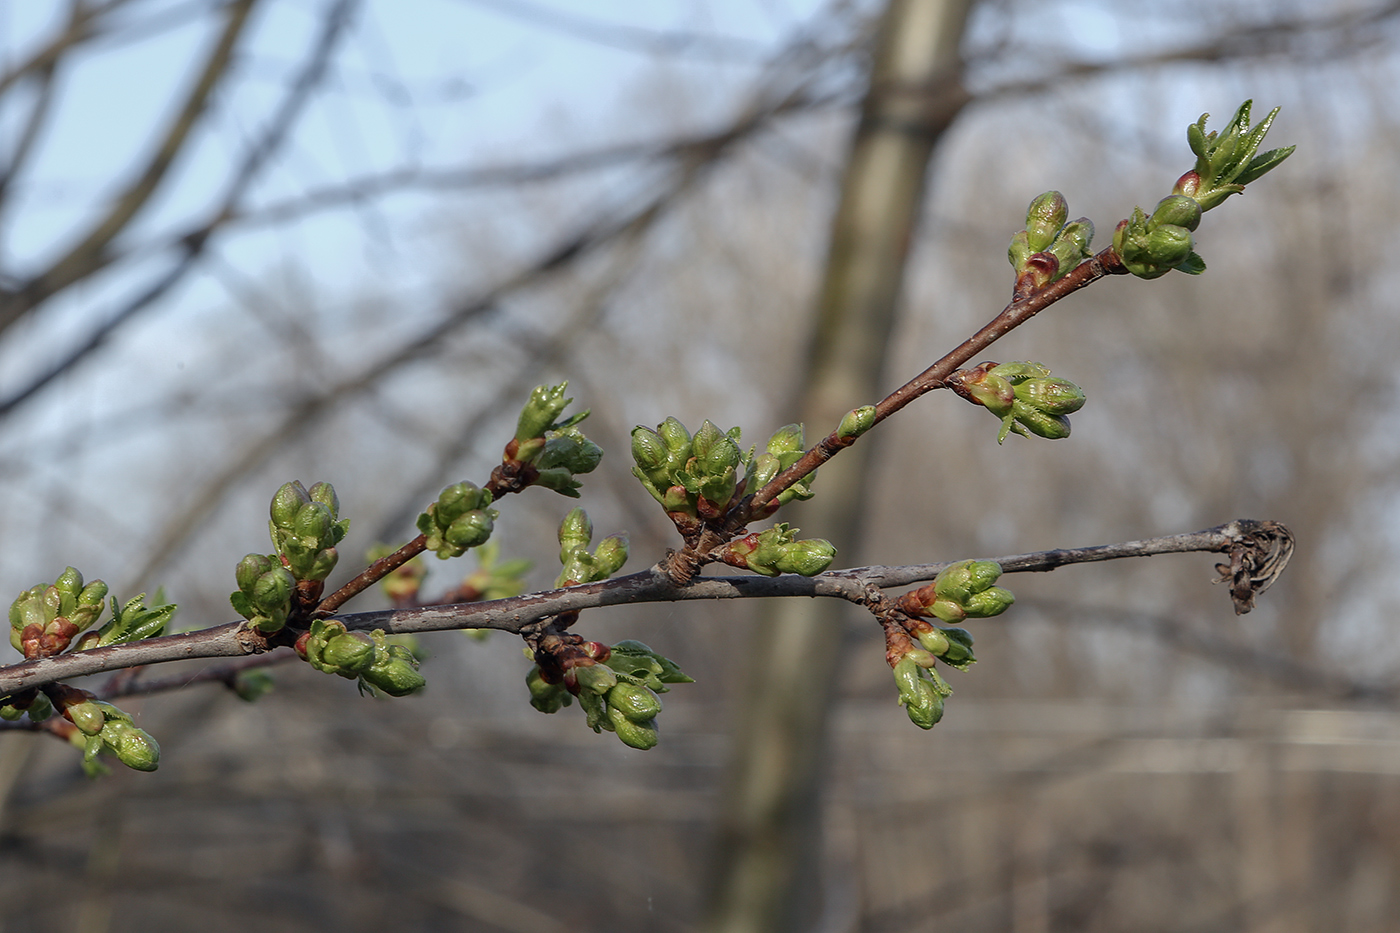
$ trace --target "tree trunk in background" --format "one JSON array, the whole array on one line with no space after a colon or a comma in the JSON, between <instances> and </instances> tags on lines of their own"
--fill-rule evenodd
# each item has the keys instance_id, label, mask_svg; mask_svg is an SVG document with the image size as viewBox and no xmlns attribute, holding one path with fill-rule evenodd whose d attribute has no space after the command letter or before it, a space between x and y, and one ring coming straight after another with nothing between
<instances>
[{"instance_id":1,"label":"tree trunk in background","mask_svg":"<svg viewBox=\"0 0 1400 933\"><path fill-rule=\"evenodd\" d=\"M909 249L921 211L927 165L936 142L967 99L958 82L958 48L971 0L891 0L882 16L875 42L870 85L853 139L833 228L809 357L797 395L809 442L833 429L845 411L882 397L882 372ZM775 602L757 628L749 654L754 673L743 702L722 810L706 927L712 933L772 933L808 928L822 904L818 851L820 782L828 722L836 694L844 604L834 600L784 600ZM867 440L822 467L815 499L784 517L837 544L841 565L857 564L862 495L870 445Z\"/></svg>"}]
</instances>

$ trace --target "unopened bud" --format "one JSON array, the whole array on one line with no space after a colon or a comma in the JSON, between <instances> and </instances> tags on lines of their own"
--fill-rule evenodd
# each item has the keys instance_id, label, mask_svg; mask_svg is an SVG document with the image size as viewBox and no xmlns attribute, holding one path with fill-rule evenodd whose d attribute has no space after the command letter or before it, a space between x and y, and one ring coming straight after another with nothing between
<instances>
[{"instance_id":1,"label":"unopened bud","mask_svg":"<svg viewBox=\"0 0 1400 933\"><path fill-rule=\"evenodd\" d=\"M609 706L607 710L608 719L619 739L628 746L641 750L649 750L657 744L659 737L654 719L638 722L631 721L616 707Z\"/></svg>"},{"instance_id":2,"label":"unopened bud","mask_svg":"<svg viewBox=\"0 0 1400 933\"><path fill-rule=\"evenodd\" d=\"M1028 236L1028 244L1032 252L1037 252L1047 249L1068 217L1068 207L1066 199L1060 192L1051 190L1042 194L1032 201L1028 209L1025 229Z\"/></svg>"},{"instance_id":3,"label":"unopened bud","mask_svg":"<svg viewBox=\"0 0 1400 933\"><path fill-rule=\"evenodd\" d=\"M648 688L625 682L619 682L608 691L606 698L609 706L617 709L628 719L635 723L644 723L655 718L662 710L662 703L658 696Z\"/></svg>"},{"instance_id":4,"label":"unopened bud","mask_svg":"<svg viewBox=\"0 0 1400 933\"><path fill-rule=\"evenodd\" d=\"M848 412L842 419L837 430L838 437L843 440L853 440L862 435L874 425L877 413L875 406L867 405Z\"/></svg>"}]
</instances>

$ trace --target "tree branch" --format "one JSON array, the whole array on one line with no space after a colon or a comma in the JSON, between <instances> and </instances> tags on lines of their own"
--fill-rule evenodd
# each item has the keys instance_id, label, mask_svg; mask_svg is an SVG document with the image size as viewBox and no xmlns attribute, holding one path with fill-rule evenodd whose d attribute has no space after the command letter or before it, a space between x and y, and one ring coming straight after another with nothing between
<instances>
[{"instance_id":1,"label":"tree branch","mask_svg":"<svg viewBox=\"0 0 1400 933\"><path fill-rule=\"evenodd\" d=\"M649 602L808 596L863 601L870 588L885 589L932 580L949 562L897 567L871 566L823 573L811 578L792 575L701 577L684 587L671 584L657 568L603 581L486 602L360 613L337 617L351 630L406 634L473 628L499 630L519 634L543 620L562 613L616 605ZM270 639L236 622L192 632L22 662L0 669L0 697L42 684L142 665L200 658L239 657L265 652L283 644L287 631ZM1292 536L1282 524L1244 519L1201 531L1093 547L1054 550L997 558L1005 573L1046 572L1072 564L1190 552L1230 553L1233 558L1277 550L1291 554ZM1258 583L1255 593L1267 588L1273 577Z\"/></svg>"}]
</instances>

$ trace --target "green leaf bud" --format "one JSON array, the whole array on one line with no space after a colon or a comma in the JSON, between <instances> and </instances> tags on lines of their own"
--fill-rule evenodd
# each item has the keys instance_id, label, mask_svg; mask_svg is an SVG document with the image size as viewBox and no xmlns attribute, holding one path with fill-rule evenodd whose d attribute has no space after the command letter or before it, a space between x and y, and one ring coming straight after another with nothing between
<instances>
[{"instance_id":1,"label":"green leaf bud","mask_svg":"<svg viewBox=\"0 0 1400 933\"><path fill-rule=\"evenodd\" d=\"M558 530L558 538L560 545L560 559L563 563L572 552L586 548L591 542L594 530L591 520L582 507L575 507L562 520Z\"/></svg>"},{"instance_id":2,"label":"green leaf bud","mask_svg":"<svg viewBox=\"0 0 1400 933\"><path fill-rule=\"evenodd\" d=\"M1068 380L1057 377L1042 377L1023 382L1016 386L1014 391L1017 398L1038 410L1048 414L1065 415L1079 410L1085 403L1085 394L1081 388Z\"/></svg>"},{"instance_id":3,"label":"green leaf bud","mask_svg":"<svg viewBox=\"0 0 1400 933\"><path fill-rule=\"evenodd\" d=\"M615 707L609 706L606 714L609 722L620 740L630 747L640 750L649 750L657 745L659 737L654 719L638 722L631 720L620 710Z\"/></svg>"},{"instance_id":4,"label":"green leaf bud","mask_svg":"<svg viewBox=\"0 0 1400 933\"><path fill-rule=\"evenodd\" d=\"M466 513L456 519L444 532L443 538L459 555L467 549L486 543L494 529L492 510L478 509Z\"/></svg>"},{"instance_id":5,"label":"green leaf bud","mask_svg":"<svg viewBox=\"0 0 1400 933\"><path fill-rule=\"evenodd\" d=\"M929 612L942 621L950 623L959 622L967 617L967 612L960 603L944 598L939 598L927 607Z\"/></svg>"},{"instance_id":6,"label":"green leaf bud","mask_svg":"<svg viewBox=\"0 0 1400 933\"><path fill-rule=\"evenodd\" d=\"M780 572L798 574L804 576L815 576L828 568L834 559L836 550L833 544L827 540L818 538L792 542L785 547L773 566Z\"/></svg>"},{"instance_id":7,"label":"green leaf bud","mask_svg":"<svg viewBox=\"0 0 1400 933\"><path fill-rule=\"evenodd\" d=\"M376 644L370 636L362 632L342 631L328 638L319 654L319 663L312 663L318 670L347 677L354 677L367 669L374 663L376 656Z\"/></svg>"},{"instance_id":8,"label":"green leaf bud","mask_svg":"<svg viewBox=\"0 0 1400 933\"><path fill-rule=\"evenodd\" d=\"M235 573L237 584L240 590L246 593L251 593L258 579L274 567L271 559L266 556L257 554L248 554L238 564Z\"/></svg>"},{"instance_id":9,"label":"green leaf bud","mask_svg":"<svg viewBox=\"0 0 1400 933\"><path fill-rule=\"evenodd\" d=\"M252 604L261 611L268 612L287 607L296 584L295 579L289 571L281 567L276 567L261 575L255 583L251 595Z\"/></svg>"},{"instance_id":10,"label":"green leaf bud","mask_svg":"<svg viewBox=\"0 0 1400 933\"><path fill-rule=\"evenodd\" d=\"M962 603L974 594L986 589L995 583L1001 573L1000 565L993 561L962 560L950 565L939 572L934 581L934 590L939 597Z\"/></svg>"},{"instance_id":11,"label":"green leaf bud","mask_svg":"<svg viewBox=\"0 0 1400 933\"><path fill-rule=\"evenodd\" d=\"M568 673L572 674L580 690L587 691L600 695L607 694L618 682L616 674L612 669L605 664L593 663L584 663L570 668Z\"/></svg>"},{"instance_id":12,"label":"green leaf bud","mask_svg":"<svg viewBox=\"0 0 1400 933\"><path fill-rule=\"evenodd\" d=\"M894 666L894 676L899 692L899 702L912 722L923 729L931 729L943 716L943 696L911 657L905 656Z\"/></svg>"},{"instance_id":13,"label":"green leaf bud","mask_svg":"<svg viewBox=\"0 0 1400 933\"><path fill-rule=\"evenodd\" d=\"M392 697L402 697L422 689L426 684L426 680L418 671L418 661L408 649L399 644L383 645L378 652L374 663L361 674L362 681Z\"/></svg>"},{"instance_id":14,"label":"green leaf bud","mask_svg":"<svg viewBox=\"0 0 1400 933\"><path fill-rule=\"evenodd\" d=\"M100 737L121 763L135 770L149 772L157 770L159 764L160 750L158 744L150 735L128 722L118 721L109 721L102 730Z\"/></svg>"},{"instance_id":15,"label":"green leaf bud","mask_svg":"<svg viewBox=\"0 0 1400 933\"><path fill-rule=\"evenodd\" d=\"M657 427L657 433L663 440L667 448L668 468L675 470L683 468L692 455L691 435L684 425L675 417L669 417Z\"/></svg>"},{"instance_id":16,"label":"green leaf bud","mask_svg":"<svg viewBox=\"0 0 1400 933\"><path fill-rule=\"evenodd\" d=\"M838 426L837 435L842 441L853 440L859 437L874 426L877 413L875 406L867 405L852 410L844 416Z\"/></svg>"},{"instance_id":17,"label":"green leaf bud","mask_svg":"<svg viewBox=\"0 0 1400 933\"><path fill-rule=\"evenodd\" d=\"M106 716L102 708L92 698L79 702L71 703L64 707L63 714L77 728L86 735L96 735L101 732L106 721Z\"/></svg>"},{"instance_id":18,"label":"green leaf bud","mask_svg":"<svg viewBox=\"0 0 1400 933\"><path fill-rule=\"evenodd\" d=\"M324 581L334 569L338 561L338 552L336 548L332 547L318 551L302 578L311 581Z\"/></svg>"},{"instance_id":19,"label":"green leaf bud","mask_svg":"<svg viewBox=\"0 0 1400 933\"><path fill-rule=\"evenodd\" d=\"M1018 401L1015 413L1015 420L1017 425L1038 436L1049 439L1062 439L1070 436L1071 428L1069 419L1062 415L1055 415L1042 412Z\"/></svg>"},{"instance_id":20,"label":"green leaf bud","mask_svg":"<svg viewBox=\"0 0 1400 933\"><path fill-rule=\"evenodd\" d=\"M1068 207L1066 199L1060 192L1051 190L1040 195L1032 201L1028 209L1025 227L1031 252L1039 252L1047 249L1068 217Z\"/></svg>"},{"instance_id":21,"label":"green leaf bud","mask_svg":"<svg viewBox=\"0 0 1400 933\"><path fill-rule=\"evenodd\" d=\"M1066 225L1047 250L1058 261L1058 267L1051 281L1064 277L1083 261L1092 255L1090 247L1094 232L1094 227L1091 221L1086 218L1082 218Z\"/></svg>"},{"instance_id":22,"label":"green leaf bud","mask_svg":"<svg viewBox=\"0 0 1400 933\"><path fill-rule=\"evenodd\" d=\"M545 470L561 467L574 474L585 474L594 470L600 462L603 454L602 449L576 429L571 429L567 431L551 432L534 463L539 470Z\"/></svg>"},{"instance_id":23,"label":"green leaf bud","mask_svg":"<svg viewBox=\"0 0 1400 933\"><path fill-rule=\"evenodd\" d=\"M1190 231L1196 230L1200 223L1202 212L1199 204L1194 198L1179 194L1172 194L1159 201L1149 220L1149 226L1173 225L1183 227Z\"/></svg>"},{"instance_id":24,"label":"green leaf bud","mask_svg":"<svg viewBox=\"0 0 1400 933\"><path fill-rule=\"evenodd\" d=\"M67 594L76 600L84 585L83 575L70 565L56 580L54 586L63 594Z\"/></svg>"},{"instance_id":25,"label":"green leaf bud","mask_svg":"<svg viewBox=\"0 0 1400 933\"><path fill-rule=\"evenodd\" d=\"M300 543L307 549L318 549L329 545L335 520L328 507L320 502L308 502L297 511L292 531L300 539Z\"/></svg>"},{"instance_id":26,"label":"green leaf bud","mask_svg":"<svg viewBox=\"0 0 1400 933\"><path fill-rule=\"evenodd\" d=\"M950 666L962 671L966 671L970 665L976 661L972 651L973 639L971 633L961 628L946 628L944 633L949 643L948 648L939 656Z\"/></svg>"},{"instance_id":27,"label":"green leaf bud","mask_svg":"<svg viewBox=\"0 0 1400 933\"><path fill-rule=\"evenodd\" d=\"M1014 595L1007 589L994 586L972 596L963 604L968 617L977 618L986 618L998 615L1006 610L1015 600Z\"/></svg>"},{"instance_id":28,"label":"green leaf bud","mask_svg":"<svg viewBox=\"0 0 1400 933\"><path fill-rule=\"evenodd\" d=\"M594 552L595 570L597 574L596 579L606 579L619 570L625 563L628 557L628 538L626 534L615 534L604 538Z\"/></svg>"},{"instance_id":29,"label":"green leaf bud","mask_svg":"<svg viewBox=\"0 0 1400 933\"><path fill-rule=\"evenodd\" d=\"M339 517L340 503L334 488L330 483L322 481L314 484L307 492L313 501L318 502L326 506L334 517Z\"/></svg>"},{"instance_id":30,"label":"green leaf bud","mask_svg":"<svg viewBox=\"0 0 1400 933\"><path fill-rule=\"evenodd\" d=\"M665 440L657 433L643 426L638 426L633 429L631 436L631 452L637 467L645 476L647 480L655 484L670 483L670 478L666 471L669 455L669 448Z\"/></svg>"},{"instance_id":31,"label":"green leaf bud","mask_svg":"<svg viewBox=\"0 0 1400 933\"><path fill-rule=\"evenodd\" d=\"M544 680L539 667L535 664L527 674L526 681L530 694L530 705L542 713L552 714L572 704L572 697L561 684L550 684Z\"/></svg>"},{"instance_id":32,"label":"green leaf bud","mask_svg":"<svg viewBox=\"0 0 1400 933\"><path fill-rule=\"evenodd\" d=\"M784 468L796 462L805 451L804 426L798 423L790 423L779 428L771 435L766 444L766 452L778 457ZM855 412L849 413L847 417L863 410L858 408Z\"/></svg>"},{"instance_id":33,"label":"green leaf bud","mask_svg":"<svg viewBox=\"0 0 1400 933\"><path fill-rule=\"evenodd\" d=\"M949 640L942 629L934 627L930 627L918 633L917 639L922 647L935 656L941 656L948 650Z\"/></svg>"},{"instance_id":34,"label":"green leaf bud","mask_svg":"<svg viewBox=\"0 0 1400 933\"><path fill-rule=\"evenodd\" d=\"M277 528L287 530L292 528L301 507L311 501L309 494L299 481L294 481L285 484L278 489L271 502L270 513L272 524Z\"/></svg>"},{"instance_id":35,"label":"green leaf bud","mask_svg":"<svg viewBox=\"0 0 1400 933\"><path fill-rule=\"evenodd\" d=\"M543 435L554 426L560 414L574 399L563 396L568 386L567 381L553 387L542 385L534 388L519 417L515 439L521 443Z\"/></svg>"},{"instance_id":36,"label":"green leaf bud","mask_svg":"<svg viewBox=\"0 0 1400 933\"><path fill-rule=\"evenodd\" d=\"M635 723L644 723L655 718L662 710L662 702L654 692L646 687L619 681L607 694L606 699L609 707L617 709L628 719Z\"/></svg>"}]
</instances>

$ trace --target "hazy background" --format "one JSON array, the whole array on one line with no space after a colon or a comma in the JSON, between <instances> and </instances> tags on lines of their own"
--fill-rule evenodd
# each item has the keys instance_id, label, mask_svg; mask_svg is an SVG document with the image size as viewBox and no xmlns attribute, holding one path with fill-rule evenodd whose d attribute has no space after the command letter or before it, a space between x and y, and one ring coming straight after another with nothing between
<instances>
[{"instance_id":1,"label":"hazy background","mask_svg":"<svg viewBox=\"0 0 1400 933\"><path fill-rule=\"evenodd\" d=\"M415 513L447 482L487 479L530 386L566 379L606 457L583 491L599 534L628 529L637 570L675 543L669 524L629 474L628 430L666 418L741 426L752 444L789 419L878 2L627 3L125 0L44 4L0 2L0 592L14 594L73 565L124 597L165 585L186 628L231 621L232 565L266 546L266 502L282 481L333 481L352 526L336 582L374 542L407 540ZM1396 330L1389 254L1400 233L1397 4L987 2L975 6L962 46L971 101L938 146L909 270L889 389L916 373L1001 309L1011 290L1005 247L1032 196L1055 187L1108 238L1116 219L1156 202L1191 163L1183 128L1206 110L1219 128L1243 98L1283 110L1265 146L1299 144L1293 159L1206 219L1197 237L1206 275L1107 281L1051 309L996 347L995 359L1039 359L1089 394L1069 441L995 440L996 422L945 392L923 399L880 430L863 562L909 563L1103 543L1206 528L1241 516L1285 522L1300 542L1291 568L1251 615L1235 618L1205 555L1074 568L1006 581L1019 601L1004 617L975 624L978 658L932 733L918 731L897 706L877 625L853 618L840 681L810 688L840 691L821 824L819 931L1392 931L1400 914L1400 639L1396 639ZM752 606L659 605L585 614L577 630L604 641L636 636L674 658L699 681L666 694L660 747L643 755L587 730L576 708L546 718L527 706L519 645L507 636L423 638L428 692L379 703L300 665L277 669L277 690L251 708L214 686L124 703L164 747L161 771L85 781L75 751L46 736L0 734L0 930L510 930L698 929L730 735L742 712ZM503 503L496 539L546 587L557 572L554 528L572 502L536 489ZM167 170L152 158L224 34L231 50ZM429 591L446 589L475 564L433 562Z\"/></svg>"}]
</instances>

